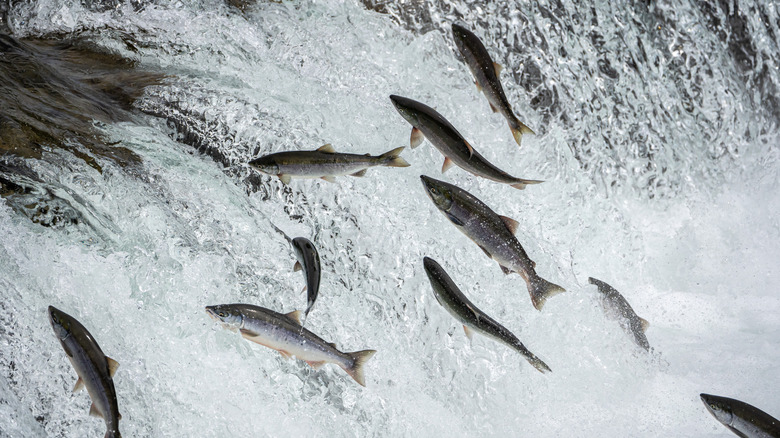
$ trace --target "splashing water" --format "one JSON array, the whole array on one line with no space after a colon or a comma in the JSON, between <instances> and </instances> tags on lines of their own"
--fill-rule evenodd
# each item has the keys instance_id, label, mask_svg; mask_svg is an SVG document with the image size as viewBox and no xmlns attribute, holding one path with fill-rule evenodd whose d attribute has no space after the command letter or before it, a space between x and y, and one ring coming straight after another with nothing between
<instances>
[{"instance_id":1,"label":"splashing water","mask_svg":"<svg viewBox=\"0 0 780 438\"><path fill-rule=\"evenodd\" d=\"M87 395L69 393L76 376L51 331L44 310L52 304L79 319L120 367L115 377L123 436L470 436L475 434L537 436L729 436L707 413L697 394L705 391L740 399L780 416L780 392L771 385L778 374L780 229L778 196L778 9L770 3L674 1L645 3L499 2L428 0L386 3L348 1L256 2L78 2L60 0L0 7L8 41L79 39L91 52L126 60L144 83L118 96L74 68L50 68L41 85L3 85L3 100L17 96L58 96L78 85L86 102L73 123L58 116L73 110L66 99L31 99L22 107L30 119L0 109L0 234L0 436L101 436L104 425L90 416ZM340 177L337 183L297 179L287 186L244 165L259 155L286 150L310 150L331 142L338 152L379 154L408 143L410 127L389 103L390 93L425 102L450 120L477 150L509 173L547 181L521 191L476 178L456 167L440 175L442 156L429 144L402 152L410 168L374 168L363 178ZM316 371L222 329L205 315L205 305L245 301L284 313L306 306L303 280L285 236L307 236L319 249L323 272L318 301L305 326L344 351L379 350L365 367L367 388L360 387L335 366ZM517 236L544 277L569 289L535 311L520 276L506 275L436 210L419 184L420 173L453 182L520 224ZM554 371L542 376L514 351L478 336L470 343L450 315L436 303L421 264L424 255L437 259L474 303L513 332ZM494 115L454 50L448 25L458 19L475 31L504 70L500 78L518 116L535 131L518 150L502 116ZM644 355L600 309L589 275L611 283L651 325L646 334L654 353ZM8 121L31 120L60 128L52 138L35 137L40 129L5 137ZM64 58L87 65L64 48L42 49L28 49L43 66ZM24 208L31 203L68 212L38 220ZM34 144L34 155L8 146ZM116 116L97 116L108 107Z\"/></svg>"}]
</instances>

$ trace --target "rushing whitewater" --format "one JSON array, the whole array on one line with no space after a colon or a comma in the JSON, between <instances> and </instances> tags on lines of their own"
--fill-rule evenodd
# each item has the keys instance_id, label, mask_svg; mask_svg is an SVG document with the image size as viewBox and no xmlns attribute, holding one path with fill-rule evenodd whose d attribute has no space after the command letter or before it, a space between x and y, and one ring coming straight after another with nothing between
<instances>
[{"instance_id":1,"label":"rushing whitewater","mask_svg":"<svg viewBox=\"0 0 780 438\"><path fill-rule=\"evenodd\" d=\"M741 400L780 417L780 221L778 123L780 116L780 10L770 2L573 2L371 1L97 1L49 0L0 4L0 355L0 437L102 437L104 422L90 416L88 395L70 393L76 376L47 320L47 306L60 308L87 326L105 354L122 364L114 377L124 437L325 436L732 436L707 411L698 394L716 394ZM372 169L362 178L281 181L248 168L249 160L280 151L311 150L330 142L337 150L376 154L409 144L410 127L388 100L393 93L421 101L443 114L489 160L507 172L546 181L521 191L474 176L456 167L441 175L441 154L428 143L403 152L408 168ZM283 313L306 308L307 299L288 238L308 237L319 250L322 271L318 299L305 327L345 351L378 350L364 368L365 389L332 364L317 370L225 331L203 311L213 303L248 303ZM519 221L517 238L546 279L567 289L536 312L520 275L507 275L436 211L419 183L421 173L450 182L478 196L497 213ZM456 321L437 303L422 264L425 255L438 261L473 303L512 332L554 371L541 375L512 349L480 336L469 341ZM534 130L519 149L500 114L493 114L456 50L449 27L456 21L472 29L503 69L500 79L515 113ZM591 276L613 285L649 324L649 355L602 312Z\"/></svg>"}]
</instances>

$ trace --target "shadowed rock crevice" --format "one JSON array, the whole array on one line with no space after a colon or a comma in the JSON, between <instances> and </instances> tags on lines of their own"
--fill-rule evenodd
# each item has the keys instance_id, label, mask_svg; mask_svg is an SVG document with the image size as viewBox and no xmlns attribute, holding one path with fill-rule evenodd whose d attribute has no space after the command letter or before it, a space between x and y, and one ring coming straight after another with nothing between
<instances>
[{"instance_id":1,"label":"shadowed rock crevice","mask_svg":"<svg viewBox=\"0 0 780 438\"><path fill-rule=\"evenodd\" d=\"M101 173L107 163L131 170L141 164L140 157L128 149L112 144L100 135L96 126L130 119L132 103L148 85L159 83L164 75L136 70L133 62L101 50L86 39L78 37L53 40L31 39L19 40L7 35L0 35L0 193L12 207L43 226L56 226L79 223L81 206L73 206L74 199L64 199L53 189L58 183L50 180L51 171L42 173L41 169L59 169L68 174L91 168ZM75 159L65 164L64 155Z\"/></svg>"}]
</instances>

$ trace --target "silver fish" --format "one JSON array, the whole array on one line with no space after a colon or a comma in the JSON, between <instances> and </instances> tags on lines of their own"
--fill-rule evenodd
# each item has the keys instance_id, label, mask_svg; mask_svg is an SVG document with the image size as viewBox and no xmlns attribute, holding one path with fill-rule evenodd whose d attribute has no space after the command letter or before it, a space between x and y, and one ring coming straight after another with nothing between
<instances>
[{"instance_id":1,"label":"silver fish","mask_svg":"<svg viewBox=\"0 0 780 438\"><path fill-rule=\"evenodd\" d=\"M473 338L471 330L476 331L492 339L502 343L519 352L532 365L539 371L543 373L552 371L546 364L527 349L514 334L479 309L472 303L467 298L455 284L451 278L437 262L429 257L424 257L424 267L433 289L437 302L462 324L465 332L469 339Z\"/></svg>"},{"instance_id":2,"label":"silver fish","mask_svg":"<svg viewBox=\"0 0 780 438\"><path fill-rule=\"evenodd\" d=\"M780 438L780 420L774 418L760 409L739 400L714 395L704 394L699 395L710 413L721 423L739 437L748 438Z\"/></svg>"},{"instance_id":3,"label":"silver fish","mask_svg":"<svg viewBox=\"0 0 780 438\"><path fill-rule=\"evenodd\" d=\"M90 415L103 418L107 428L105 438L121 438L117 422L122 418L118 411L116 393L112 378L119 364L104 354L93 337L86 328L73 317L49 305L48 312L51 325L79 378L73 389L74 393L86 387L88 393L92 401Z\"/></svg>"},{"instance_id":4,"label":"silver fish","mask_svg":"<svg viewBox=\"0 0 780 438\"><path fill-rule=\"evenodd\" d=\"M454 164L475 175L497 182L507 184L517 189L523 189L530 184L537 184L544 181L518 178L508 174L495 166L478 153L446 119L433 109L419 102L401 96L391 95L390 98L398 111L413 127L410 141L412 149L422 143L423 139L427 139L446 157L441 172L445 172Z\"/></svg>"},{"instance_id":5,"label":"silver fish","mask_svg":"<svg viewBox=\"0 0 780 438\"><path fill-rule=\"evenodd\" d=\"M377 166L398 167L408 167L409 163L399 156L404 147L397 148L379 156L337 153L331 144L327 144L313 151L290 151L271 154L253 160L248 163L251 167L266 174L278 176L284 184L289 184L291 178L319 178L331 182L335 182L335 176L348 175L359 177L364 176L368 168Z\"/></svg>"},{"instance_id":6,"label":"silver fish","mask_svg":"<svg viewBox=\"0 0 780 438\"><path fill-rule=\"evenodd\" d=\"M453 24L452 29L454 40L465 62L474 76L477 89L484 93L489 102L491 110L495 113L500 112L506 119L519 147L523 134L535 134L532 130L518 120L507 99L499 78L500 73L503 68L500 64L494 62L481 41L476 35L467 29L457 24Z\"/></svg>"},{"instance_id":7,"label":"silver fish","mask_svg":"<svg viewBox=\"0 0 780 438\"><path fill-rule=\"evenodd\" d=\"M326 363L332 363L341 367L360 385L365 386L363 366L376 352L374 349L348 353L340 352L333 343L328 343L307 329L300 326L300 310L285 314L281 314L262 307L246 304L223 304L206 307L207 313L222 323L226 328L238 330L244 338L251 341L278 351L286 358L293 356L308 363L313 369L318 369Z\"/></svg>"},{"instance_id":8,"label":"silver fish","mask_svg":"<svg viewBox=\"0 0 780 438\"><path fill-rule=\"evenodd\" d=\"M306 281L306 285L303 291L308 291L307 296L307 307L304 313L304 318L306 318L311 310L316 300L318 295L321 273L320 259L317 250L314 246L311 241L303 237L297 237L292 240L292 245L296 255L297 261L294 266L294 271L303 271Z\"/></svg>"},{"instance_id":9,"label":"silver fish","mask_svg":"<svg viewBox=\"0 0 780 438\"><path fill-rule=\"evenodd\" d=\"M601 304L606 313L618 320L621 326L632 338L637 345L649 351L650 347L645 332L650 323L638 316L630 305L622 295L610 285L591 277L587 280L592 284L597 286L601 299Z\"/></svg>"},{"instance_id":10,"label":"silver fish","mask_svg":"<svg viewBox=\"0 0 780 438\"><path fill-rule=\"evenodd\" d=\"M515 272L521 275L526 282L533 305L537 310L541 310L547 299L554 295L565 291L565 289L542 278L535 271L535 263L530 259L521 245L514 235L518 224L515 220L497 214L481 201L468 192L456 186L421 175L421 179L427 193L439 210L462 232L477 244L483 252L498 263L505 274Z\"/></svg>"}]
</instances>

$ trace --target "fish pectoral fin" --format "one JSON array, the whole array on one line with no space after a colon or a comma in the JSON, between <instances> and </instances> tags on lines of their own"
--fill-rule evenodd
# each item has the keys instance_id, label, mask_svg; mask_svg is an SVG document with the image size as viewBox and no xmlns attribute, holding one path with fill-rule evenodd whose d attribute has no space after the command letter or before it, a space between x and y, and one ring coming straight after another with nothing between
<instances>
[{"instance_id":1,"label":"fish pectoral fin","mask_svg":"<svg viewBox=\"0 0 780 438\"><path fill-rule=\"evenodd\" d=\"M241 328L239 330L242 336L246 339L254 342L257 337L257 333L247 329Z\"/></svg>"},{"instance_id":2,"label":"fish pectoral fin","mask_svg":"<svg viewBox=\"0 0 780 438\"><path fill-rule=\"evenodd\" d=\"M504 274L507 275L511 274L512 272L511 270L501 265L500 266Z\"/></svg>"},{"instance_id":3,"label":"fish pectoral fin","mask_svg":"<svg viewBox=\"0 0 780 438\"><path fill-rule=\"evenodd\" d=\"M495 73L497 77L500 76L501 71L503 70L503 66L499 64L494 62L493 65Z\"/></svg>"},{"instance_id":4,"label":"fish pectoral fin","mask_svg":"<svg viewBox=\"0 0 780 438\"><path fill-rule=\"evenodd\" d=\"M292 358L292 356L289 352L282 350L278 350L280 354L281 354L284 359L288 359Z\"/></svg>"},{"instance_id":5,"label":"fish pectoral fin","mask_svg":"<svg viewBox=\"0 0 780 438\"><path fill-rule=\"evenodd\" d=\"M457 226L462 226L464 225L462 221L453 215L448 212L444 212L444 213L451 222Z\"/></svg>"},{"instance_id":6,"label":"fish pectoral fin","mask_svg":"<svg viewBox=\"0 0 780 438\"><path fill-rule=\"evenodd\" d=\"M102 414L96 406L95 402L94 404L93 402L90 408L89 415L94 417L103 418L103 416Z\"/></svg>"},{"instance_id":7,"label":"fish pectoral fin","mask_svg":"<svg viewBox=\"0 0 780 438\"><path fill-rule=\"evenodd\" d=\"M478 247L488 256L488 257L492 259L492 256L488 250L481 246Z\"/></svg>"},{"instance_id":8,"label":"fish pectoral fin","mask_svg":"<svg viewBox=\"0 0 780 438\"><path fill-rule=\"evenodd\" d=\"M108 367L109 372L109 376L112 377L114 376L119 366L119 363L113 359L107 356L106 355L106 359Z\"/></svg>"},{"instance_id":9,"label":"fish pectoral fin","mask_svg":"<svg viewBox=\"0 0 780 438\"><path fill-rule=\"evenodd\" d=\"M410 145L412 149L416 148L417 147L423 142L424 138L424 136L421 130L415 127L413 127L411 132L410 139Z\"/></svg>"},{"instance_id":10,"label":"fish pectoral fin","mask_svg":"<svg viewBox=\"0 0 780 438\"><path fill-rule=\"evenodd\" d=\"M464 139L464 142L469 152L469 158L470 160L473 155L474 151L472 146L466 141Z\"/></svg>"},{"instance_id":11,"label":"fish pectoral fin","mask_svg":"<svg viewBox=\"0 0 780 438\"><path fill-rule=\"evenodd\" d=\"M465 334L469 340L470 341L474 340L473 339L473 332L468 326L464 325L463 326L463 327Z\"/></svg>"},{"instance_id":12,"label":"fish pectoral fin","mask_svg":"<svg viewBox=\"0 0 780 438\"><path fill-rule=\"evenodd\" d=\"M646 332L650 324L648 321L643 318L639 317L641 328L642 332Z\"/></svg>"},{"instance_id":13,"label":"fish pectoral fin","mask_svg":"<svg viewBox=\"0 0 780 438\"><path fill-rule=\"evenodd\" d=\"M364 177L367 171L367 169L363 169L363 170L356 172L352 174L351 175L351 176L356 177Z\"/></svg>"},{"instance_id":14,"label":"fish pectoral fin","mask_svg":"<svg viewBox=\"0 0 780 438\"><path fill-rule=\"evenodd\" d=\"M291 179L290 175L283 174L279 174L277 175L281 181L284 185L288 185L290 183Z\"/></svg>"},{"instance_id":15,"label":"fish pectoral fin","mask_svg":"<svg viewBox=\"0 0 780 438\"><path fill-rule=\"evenodd\" d=\"M519 225L519 223L515 220L511 218L504 216L499 215L509 231L514 235L516 232Z\"/></svg>"},{"instance_id":16,"label":"fish pectoral fin","mask_svg":"<svg viewBox=\"0 0 780 438\"><path fill-rule=\"evenodd\" d=\"M482 92L483 90L479 83L475 80L474 83L476 87L479 92Z\"/></svg>"},{"instance_id":17,"label":"fish pectoral fin","mask_svg":"<svg viewBox=\"0 0 780 438\"><path fill-rule=\"evenodd\" d=\"M303 313L299 310L296 310L283 315L292 321L299 325L301 325L301 313Z\"/></svg>"},{"instance_id":18,"label":"fish pectoral fin","mask_svg":"<svg viewBox=\"0 0 780 438\"><path fill-rule=\"evenodd\" d=\"M314 369L317 370L321 368L326 362L324 361L306 361L306 363Z\"/></svg>"},{"instance_id":19,"label":"fish pectoral fin","mask_svg":"<svg viewBox=\"0 0 780 438\"><path fill-rule=\"evenodd\" d=\"M321 179L331 183L335 183L336 182L336 178L333 176L322 176Z\"/></svg>"},{"instance_id":20,"label":"fish pectoral fin","mask_svg":"<svg viewBox=\"0 0 780 438\"><path fill-rule=\"evenodd\" d=\"M491 103L489 103L491 109L493 113L497 113L500 111Z\"/></svg>"},{"instance_id":21,"label":"fish pectoral fin","mask_svg":"<svg viewBox=\"0 0 780 438\"><path fill-rule=\"evenodd\" d=\"M335 149L334 148L329 142L328 144L326 144L317 149L318 152L331 153L335 153Z\"/></svg>"},{"instance_id":22,"label":"fish pectoral fin","mask_svg":"<svg viewBox=\"0 0 780 438\"><path fill-rule=\"evenodd\" d=\"M83 389L85 385L83 379L80 377L79 377L76 382L72 391L74 393L75 393Z\"/></svg>"},{"instance_id":23,"label":"fish pectoral fin","mask_svg":"<svg viewBox=\"0 0 780 438\"><path fill-rule=\"evenodd\" d=\"M304 286L301 292L306 292L308 290L308 286Z\"/></svg>"},{"instance_id":24,"label":"fish pectoral fin","mask_svg":"<svg viewBox=\"0 0 780 438\"><path fill-rule=\"evenodd\" d=\"M445 157L445 159L442 168L442 173L446 172L449 169L454 165L454 163L449 157Z\"/></svg>"},{"instance_id":25,"label":"fish pectoral fin","mask_svg":"<svg viewBox=\"0 0 780 438\"><path fill-rule=\"evenodd\" d=\"M294 272L297 272L302 270L302 266L300 262L298 261L296 261L293 268Z\"/></svg>"}]
</instances>

